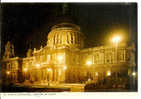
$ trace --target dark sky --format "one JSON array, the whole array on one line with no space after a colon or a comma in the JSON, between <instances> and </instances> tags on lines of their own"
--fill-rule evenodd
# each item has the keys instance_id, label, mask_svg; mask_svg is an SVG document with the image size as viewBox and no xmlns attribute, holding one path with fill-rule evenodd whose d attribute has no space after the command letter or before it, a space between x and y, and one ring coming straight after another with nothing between
<instances>
[{"instance_id":1,"label":"dark sky","mask_svg":"<svg viewBox=\"0 0 141 99\"><path fill-rule=\"evenodd\" d=\"M57 22L57 18L61 16L62 12L62 4L58 3L45 3L37 4L39 3L16 4L12 3L14 4L2 4L1 11L2 11L2 15L1 19L2 25L1 24L2 29L1 33L2 41L2 54L4 49L4 44L8 41L9 41L14 44L16 56L25 56L26 52L29 47L33 49L35 46L38 50L39 49L41 45L45 46L47 40L47 36L50 30L50 27ZM71 16L75 23L79 25L81 29L81 32L83 32L85 36L85 47L91 47L105 44L109 41L109 37L113 34L117 32L122 32L126 37L126 41L132 41L136 42L137 30L137 7L136 3L114 3L116 4L108 3L76 3L69 3L69 15Z\"/></svg>"}]
</instances>

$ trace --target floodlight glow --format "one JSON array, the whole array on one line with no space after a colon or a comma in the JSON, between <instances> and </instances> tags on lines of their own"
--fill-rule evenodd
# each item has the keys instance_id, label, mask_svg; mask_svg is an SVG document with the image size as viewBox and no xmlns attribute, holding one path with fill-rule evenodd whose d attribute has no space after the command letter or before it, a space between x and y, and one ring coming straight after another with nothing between
<instances>
[{"instance_id":1,"label":"floodlight glow","mask_svg":"<svg viewBox=\"0 0 141 99\"><path fill-rule=\"evenodd\" d=\"M10 73L10 71L7 71L6 74L9 75Z\"/></svg>"},{"instance_id":2,"label":"floodlight glow","mask_svg":"<svg viewBox=\"0 0 141 99\"><path fill-rule=\"evenodd\" d=\"M68 69L66 68L68 67L64 66L64 70Z\"/></svg>"},{"instance_id":3,"label":"floodlight glow","mask_svg":"<svg viewBox=\"0 0 141 99\"><path fill-rule=\"evenodd\" d=\"M107 73L107 76L111 76L111 72L109 70Z\"/></svg>"},{"instance_id":4,"label":"floodlight glow","mask_svg":"<svg viewBox=\"0 0 141 99\"><path fill-rule=\"evenodd\" d=\"M63 60L63 56L62 55L58 55L58 60L61 61Z\"/></svg>"},{"instance_id":5,"label":"floodlight glow","mask_svg":"<svg viewBox=\"0 0 141 99\"><path fill-rule=\"evenodd\" d=\"M132 75L135 76L136 76L136 72L133 72Z\"/></svg>"},{"instance_id":6,"label":"floodlight glow","mask_svg":"<svg viewBox=\"0 0 141 99\"><path fill-rule=\"evenodd\" d=\"M91 61L87 61L86 63L89 67L92 63Z\"/></svg>"},{"instance_id":7,"label":"floodlight glow","mask_svg":"<svg viewBox=\"0 0 141 99\"><path fill-rule=\"evenodd\" d=\"M112 42L115 43L117 43L121 41L121 37L120 36L116 36L112 38Z\"/></svg>"},{"instance_id":8,"label":"floodlight glow","mask_svg":"<svg viewBox=\"0 0 141 99\"><path fill-rule=\"evenodd\" d=\"M23 72L27 72L28 69L26 68L22 69L25 71Z\"/></svg>"}]
</instances>

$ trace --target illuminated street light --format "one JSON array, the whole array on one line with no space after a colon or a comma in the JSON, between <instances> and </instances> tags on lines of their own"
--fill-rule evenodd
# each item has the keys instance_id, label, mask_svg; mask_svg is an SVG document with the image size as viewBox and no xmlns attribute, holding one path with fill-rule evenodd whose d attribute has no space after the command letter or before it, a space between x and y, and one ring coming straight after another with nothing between
<instances>
[{"instance_id":1,"label":"illuminated street light","mask_svg":"<svg viewBox=\"0 0 141 99\"><path fill-rule=\"evenodd\" d=\"M95 75L98 76L98 72L96 72Z\"/></svg>"},{"instance_id":2,"label":"illuminated street light","mask_svg":"<svg viewBox=\"0 0 141 99\"><path fill-rule=\"evenodd\" d=\"M116 36L112 38L112 42L116 44L117 44L121 41L121 37L120 36Z\"/></svg>"},{"instance_id":3,"label":"illuminated street light","mask_svg":"<svg viewBox=\"0 0 141 99\"><path fill-rule=\"evenodd\" d=\"M92 65L92 62L91 61L87 61L86 63L88 66Z\"/></svg>"},{"instance_id":4,"label":"illuminated street light","mask_svg":"<svg viewBox=\"0 0 141 99\"><path fill-rule=\"evenodd\" d=\"M67 68L67 66L64 66L64 70L68 69Z\"/></svg>"},{"instance_id":5,"label":"illuminated street light","mask_svg":"<svg viewBox=\"0 0 141 99\"><path fill-rule=\"evenodd\" d=\"M9 75L10 73L10 71L7 71L6 74Z\"/></svg>"},{"instance_id":6,"label":"illuminated street light","mask_svg":"<svg viewBox=\"0 0 141 99\"><path fill-rule=\"evenodd\" d=\"M39 68L40 68L40 64L36 64L36 67Z\"/></svg>"},{"instance_id":7,"label":"illuminated street light","mask_svg":"<svg viewBox=\"0 0 141 99\"><path fill-rule=\"evenodd\" d=\"M111 72L109 70L107 73L107 76L111 76Z\"/></svg>"},{"instance_id":8,"label":"illuminated street light","mask_svg":"<svg viewBox=\"0 0 141 99\"><path fill-rule=\"evenodd\" d=\"M135 76L136 76L136 72L133 72L132 75Z\"/></svg>"},{"instance_id":9,"label":"illuminated street light","mask_svg":"<svg viewBox=\"0 0 141 99\"><path fill-rule=\"evenodd\" d=\"M92 80L89 78L88 81L89 82Z\"/></svg>"},{"instance_id":10,"label":"illuminated street light","mask_svg":"<svg viewBox=\"0 0 141 99\"><path fill-rule=\"evenodd\" d=\"M26 71L29 69L25 68L23 70L24 72L28 72Z\"/></svg>"},{"instance_id":11,"label":"illuminated street light","mask_svg":"<svg viewBox=\"0 0 141 99\"><path fill-rule=\"evenodd\" d=\"M118 62L118 58L116 57L118 57L117 53L118 55L117 47L118 49L118 44L121 40L121 36L118 35L114 37L113 36L112 41L115 45L115 62L117 63Z\"/></svg>"}]
</instances>

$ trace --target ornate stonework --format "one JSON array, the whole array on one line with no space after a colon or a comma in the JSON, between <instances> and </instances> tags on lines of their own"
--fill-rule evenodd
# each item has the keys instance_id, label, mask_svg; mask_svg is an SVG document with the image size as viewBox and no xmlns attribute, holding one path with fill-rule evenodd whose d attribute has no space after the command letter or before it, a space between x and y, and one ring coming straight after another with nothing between
<instances>
[{"instance_id":1,"label":"ornate stonework","mask_svg":"<svg viewBox=\"0 0 141 99\"><path fill-rule=\"evenodd\" d=\"M80 31L80 30L79 26L75 25L76 24L66 23L60 23L62 24L58 24L52 27L51 31L48 36L48 39L47 46L51 48L65 48L63 47L68 48L83 48L83 35Z\"/></svg>"},{"instance_id":2,"label":"ornate stonework","mask_svg":"<svg viewBox=\"0 0 141 99\"><path fill-rule=\"evenodd\" d=\"M5 50L4 54L3 59L7 59L15 56L14 49L14 45L12 44L8 41L6 45L5 46Z\"/></svg>"},{"instance_id":3,"label":"ornate stonework","mask_svg":"<svg viewBox=\"0 0 141 99\"><path fill-rule=\"evenodd\" d=\"M26 54L27 57L31 57L32 55L32 49L28 49L27 53Z\"/></svg>"},{"instance_id":4,"label":"ornate stonework","mask_svg":"<svg viewBox=\"0 0 141 99\"><path fill-rule=\"evenodd\" d=\"M33 48L34 50L29 49L27 52L27 57L23 58L12 57L10 56L14 56L14 46L10 44L10 42L7 43L5 47L4 60L2 61L3 81L10 83L11 82L15 82L13 83L19 82L24 83L22 82L39 83L49 83L53 84L60 83L84 83L88 81L97 82L101 80L110 75L117 75L119 74L124 76L130 74L128 73L132 73L132 68L136 67L135 60L135 48L132 46L118 46L120 47L116 48L113 46L102 46L90 48L83 48L84 44L84 37L82 33L80 31L80 27L74 24L70 23L61 23L52 27L51 31L49 33L48 38L47 45L39 49Z\"/></svg>"}]
</instances>

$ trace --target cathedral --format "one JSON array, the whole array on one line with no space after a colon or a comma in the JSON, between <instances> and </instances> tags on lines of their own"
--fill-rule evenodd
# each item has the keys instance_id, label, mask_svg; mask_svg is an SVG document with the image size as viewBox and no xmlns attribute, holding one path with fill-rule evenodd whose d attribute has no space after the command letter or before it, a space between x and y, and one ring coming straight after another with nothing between
<instances>
[{"instance_id":1,"label":"cathedral","mask_svg":"<svg viewBox=\"0 0 141 99\"><path fill-rule=\"evenodd\" d=\"M27 83L25 82L32 84L36 83L41 84L48 83L52 84L69 83L85 83L89 81L95 83L106 78L111 76L111 77L115 78L119 76L126 77L129 75L132 75L136 67L135 58L135 52L136 50L134 45L132 44L123 44L116 46L106 45L88 48L84 48L84 35L81 31L80 27L77 25L73 23L67 21L63 21L59 23L58 23L53 26L52 26L51 30L48 35L47 38L46 46L42 47L42 46L37 50L36 48L28 49L27 53L25 58L23 58L15 56L14 49L14 45L12 44L8 41L6 45L5 46L5 52L3 56L2 63L2 70L1 68L2 76L2 82L7 83Z\"/></svg>"}]
</instances>

